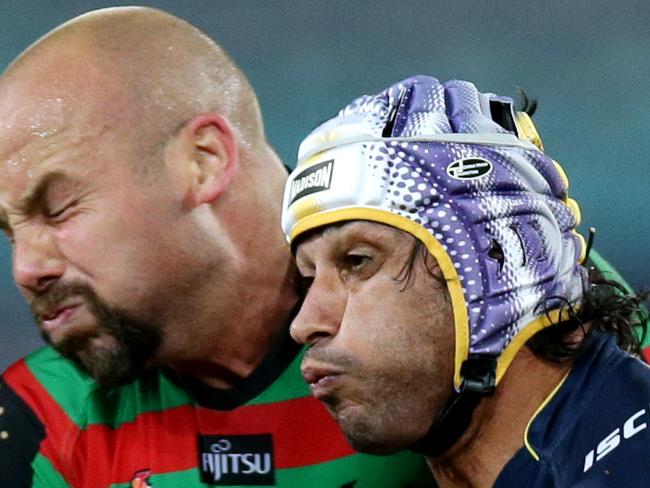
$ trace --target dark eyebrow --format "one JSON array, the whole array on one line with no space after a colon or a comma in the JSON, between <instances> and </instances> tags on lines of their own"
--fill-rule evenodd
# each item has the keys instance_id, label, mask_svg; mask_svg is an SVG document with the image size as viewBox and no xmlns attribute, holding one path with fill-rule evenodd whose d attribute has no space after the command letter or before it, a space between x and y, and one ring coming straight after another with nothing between
<instances>
[{"instance_id":1,"label":"dark eyebrow","mask_svg":"<svg viewBox=\"0 0 650 488\"><path fill-rule=\"evenodd\" d=\"M19 200L17 207L18 211L24 214L26 214L30 212L44 196L49 186L55 181L67 179L66 175L59 171L51 171L42 176L33 189L28 190L27 194Z\"/></svg>"}]
</instances>

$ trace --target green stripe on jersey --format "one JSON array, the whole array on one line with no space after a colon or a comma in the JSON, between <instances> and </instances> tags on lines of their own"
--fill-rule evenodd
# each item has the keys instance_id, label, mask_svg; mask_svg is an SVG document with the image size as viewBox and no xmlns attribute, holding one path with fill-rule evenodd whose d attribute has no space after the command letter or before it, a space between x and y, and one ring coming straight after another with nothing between
<instances>
[{"instance_id":1,"label":"green stripe on jersey","mask_svg":"<svg viewBox=\"0 0 650 488\"><path fill-rule=\"evenodd\" d=\"M97 386L94 381L71 362L65 359L50 347L43 347L25 358L26 363L31 372L76 425L80 426L85 424L85 407L88 396Z\"/></svg>"},{"instance_id":2,"label":"green stripe on jersey","mask_svg":"<svg viewBox=\"0 0 650 488\"><path fill-rule=\"evenodd\" d=\"M390 456L375 456L356 454L328 462L299 468L275 469L276 487L293 488L315 487L320 488L341 488L345 487L364 488L432 488L435 484L423 457L407 451ZM153 474L150 478L151 484L156 488L189 488L207 486L201 483L198 468L164 474ZM113 483L109 488L126 488L125 483ZM363 479L357 480L353 473L363 472ZM411 473L412 479L404 479L407 472ZM243 488L243 485L232 485L233 488Z\"/></svg>"},{"instance_id":3,"label":"green stripe on jersey","mask_svg":"<svg viewBox=\"0 0 650 488\"><path fill-rule=\"evenodd\" d=\"M624 279L613 267L610 263L603 258L599 253L592 249L590 252L589 258L594 264L599 271L603 274L605 278L615 281L625 286L630 292L635 292L632 288ZM650 346L650 326L648 332L646 335L642 344L642 348L644 349Z\"/></svg>"},{"instance_id":4,"label":"green stripe on jersey","mask_svg":"<svg viewBox=\"0 0 650 488\"><path fill-rule=\"evenodd\" d=\"M276 381L260 394L246 404L251 405L284 401L312 395L300 372L300 365L304 352L304 348L301 353L297 354L292 362L276 380Z\"/></svg>"},{"instance_id":5,"label":"green stripe on jersey","mask_svg":"<svg viewBox=\"0 0 650 488\"><path fill-rule=\"evenodd\" d=\"M181 406L194 404L186 391L176 385L160 370L154 370L144 373L135 382L111 390L99 388L93 380L84 373L72 362L62 357L50 347L45 347L30 355L26 360L29 368L38 380L78 427L83 428L93 424L104 424L114 428L123 423L130 422L143 413L154 413ZM277 380L246 405L255 405L273 403L309 396L310 392L306 383L300 374L300 364L303 354L298 354Z\"/></svg>"},{"instance_id":6,"label":"green stripe on jersey","mask_svg":"<svg viewBox=\"0 0 650 488\"><path fill-rule=\"evenodd\" d=\"M144 374L134 383L126 385L111 393L104 390L97 390L91 394L93 398L88 405L88 424L104 424L116 427L123 423L132 421L139 415L149 412L159 412L175 407L194 404L189 394L174 383L164 374L159 371L153 371ZM300 353L278 378L265 390L244 405L254 405L274 403L309 396L310 392L306 383L300 374L300 362L302 357Z\"/></svg>"},{"instance_id":7,"label":"green stripe on jersey","mask_svg":"<svg viewBox=\"0 0 650 488\"><path fill-rule=\"evenodd\" d=\"M319 465L294 468L276 471L276 485L282 487L303 487L336 488L348 487L361 488L376 488L380 487L401 488L431 488L435 486L431 473L423 457L408 450L391 456L374 456L362 454L356 454L327 463L326 466ZM363 473L363 479L357 480L352 473ZM405 473L410 473L411 479L405 479Z\"/></svg>"},{"instance_id":8,"label":"green stripe on jersey","mask_svg":"<svg viewBox=\"0 0 650 488\"><path fill-rule=\"evenodd\" d=\"M146 373L134 383L110 390L100 389L96 383L73 363L61 356L50 347L45 347L26 357L26 362L30 370L41 384L78 427L83 428L90 424L102 423L115 427L122 423L134 420L137 415L147 412L156 412L183 405L192 403L187 393L174 385L160 372L154 371ZM157 385L167 383L161 387Z\"/></svg>"},{"instance_id":9,"label":"green stripe on jersey","mask_svg":"<svg viewBox=\"0 0 650 488\"><path fill-rule=\"evenodd\" d=\"M31 464L35 473L33 481L32 488L69 488L70 486L63 478L46 457L44 457L39 451Z\"/></svg>"},{"instance_id":10,"label":"green stripe on jersey","mask_svg":"<svg viewBox=\"0 0 650 488\"><path fill-rule=\"evenodd\" d=\"M98 389L91 394L91 399L86 408L87 419L88 425L97 424L103 424L116 428L122 424L133 421L139 416L146 413L157 413L173 408L186 405L193 405L193 401L187 392L177 386L168 377L158 370L153 370L144 373L134 382L112 390Z\"/></svg>"}]
</instances>

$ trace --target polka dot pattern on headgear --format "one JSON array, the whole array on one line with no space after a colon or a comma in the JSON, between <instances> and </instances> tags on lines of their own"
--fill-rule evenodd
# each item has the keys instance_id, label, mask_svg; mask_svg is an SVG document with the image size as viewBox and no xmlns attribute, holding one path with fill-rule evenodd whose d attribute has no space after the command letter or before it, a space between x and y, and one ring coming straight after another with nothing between
<instances>
[{"instance_id":1,"label":"polka dot pattern on headgear","mask_svg":"<svg viewBox=\"0 0 650 488\"><path fill-rule=\"evenodd\" d=\"M489 108L495 103L507 109L512 100L478 92L472 83L455 80L444 83L427 76L415 76L394 85L376 95L360 97L314 131L301 145L298 165L288 181L284 204L283 227L290 241L309 229L337 221L363 218L394 225L421 238L441 266L451 294L455 317L466 317L455 324L457 343L467 345L456 349L456 374L463 360L473 355L502 358L507 349L518 346L545 324L545 310L580 300L585 272L579 261L585 244L575 231L578 217L568 203L566 183L555 162L536 147L494 121ZM331 181L326 182L313 176L326 164L331 165ZM304 187L317 179L322 185L301 196ZM503 364L499 377L508 365Z\"/></svg>"}]
</instances>

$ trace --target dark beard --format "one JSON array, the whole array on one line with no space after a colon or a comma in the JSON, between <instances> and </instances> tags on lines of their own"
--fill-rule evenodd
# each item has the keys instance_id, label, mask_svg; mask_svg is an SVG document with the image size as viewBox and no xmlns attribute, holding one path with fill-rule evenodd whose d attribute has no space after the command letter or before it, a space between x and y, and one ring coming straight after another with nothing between
<instances>
[{"instance_id":1,"label":"dark beard","mask_svg":"<svg viewBox=\"0 0 650 488\"><path fill-rule=\"evenodd\" d=\"M152 324L141 320L115 307L110 306L98 297L90 287L84 284L74 283L70 284L56 284L43 294L33 300L31 306L35 319L40 323L40 310L55 306L69 297L81 297L90 311L97 319L98 329L65 337L56 344L52 344L50 337L41 330L42 338L63 355L76 363L99 383L104 386L117 386L134 380L145 368L147 363L157 350L162 341L161 331ZM115 342L114 347L94 346L90 342L103 333L113 338Z\"/></svg>"}]
</instances>

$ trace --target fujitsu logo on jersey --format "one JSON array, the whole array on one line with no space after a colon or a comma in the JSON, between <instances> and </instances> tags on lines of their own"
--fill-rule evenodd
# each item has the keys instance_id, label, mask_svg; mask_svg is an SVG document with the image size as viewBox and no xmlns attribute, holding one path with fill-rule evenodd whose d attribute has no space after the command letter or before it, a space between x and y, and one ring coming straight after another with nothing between
<instances>
[{"instance_id":1,"label":"fujitsu logo on jersey","mask_svg":"<svg viewBox=\"0 0 650 488\"><path fill-rule=\"evenodd\" d=\"M211 445L211 453L202 453L202 468L206 471L212 473L214 481L219 481L223 475L240 473L244 475L253 474L266 474L270 472L272 466L270 453L228 453L232 447L229 441L223 439L218 442Z\"/></svg>"},{"instance_id":2,"label":"fujitsu logo on jersey","mask_svg":"<svg viewBox=\"0 0 650 488\"><path fill-rule=\"evenodd\" d=\"M329 189L331 182L334 161L333 159L310 166L296 176L291 184L289 206L298 199L311 194Z\"/></svg>"},{"instance_id":3,"label":"fujitsu logo on jersey","mask_svg":"<svg viewBox=\"0 0 650 488\"><path fill-rule=\"evenodd\" d=\"M272 435L268 434L253 435L215 436L199 436L200 456L200 463L203 482L215 485L273 485L275 481L274 476L273 449Z\"/></svg>"},{"instance_id":4,"label":"fujitsu logo on jersey","mask_svg":"<svg viewBox=\"0 0 650 488\"><path fill-rule=\"evenodd\" d=\"M595 448L589 451L585 456L583 472L586 472L594 466L594 464L602 459L620 445L622 440L628 440L640 433L648 427L648 422L643 419L648 416L649 411L645 409L641 409L633 414L623 423L622 428L618 427L602 439Z\"/></svg>"}]
</instances>

